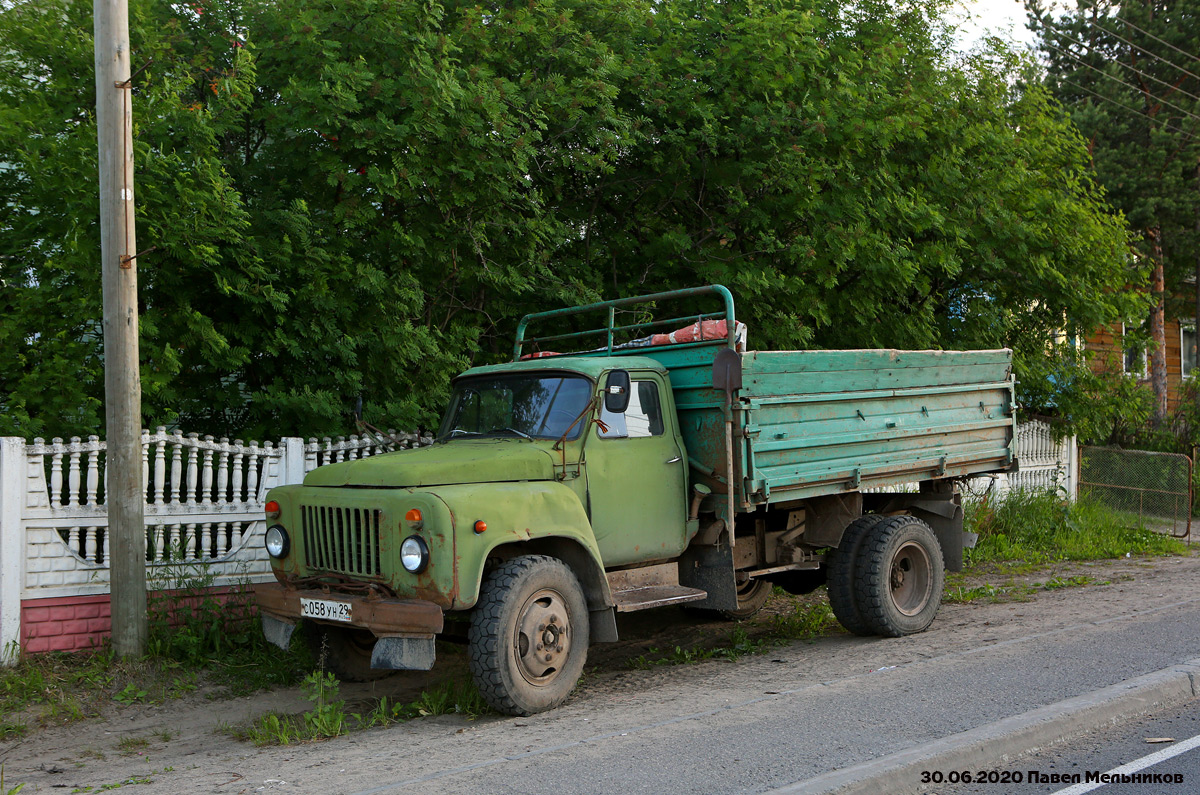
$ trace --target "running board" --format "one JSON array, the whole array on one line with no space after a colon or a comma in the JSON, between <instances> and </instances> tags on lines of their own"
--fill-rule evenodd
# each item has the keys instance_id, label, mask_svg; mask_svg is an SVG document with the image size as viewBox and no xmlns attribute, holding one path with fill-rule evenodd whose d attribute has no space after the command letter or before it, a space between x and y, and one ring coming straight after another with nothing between
<instances>
[{"instance_id":1,"label":"running board","mask_svg":"<svg viewBox=\"0 0 1200 795\"><path fill-rule=\"evenodd\" d=\"M699 601L706 599L708 594L703 590L677 585L653 585L655 586L638 587L612 592L617 612L629 612Z\"/></svg>"}]
</instances>

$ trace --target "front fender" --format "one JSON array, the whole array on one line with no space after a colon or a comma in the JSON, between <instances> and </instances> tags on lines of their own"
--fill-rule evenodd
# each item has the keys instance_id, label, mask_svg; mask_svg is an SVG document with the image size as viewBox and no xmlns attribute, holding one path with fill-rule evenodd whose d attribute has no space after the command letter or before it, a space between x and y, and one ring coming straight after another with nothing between
<instances>
[{"instance_id":1,"label":"front fender","mask_svg":"<svg viewBox=\"0 0 1200 795\"><path fill-rule=\"evenodd\" d=\"M443 501L449 510L456 530L455 560L458 588L453 609L465 611L477 603L486 560L498 547L506 547L506 557L512 547L527 547L530 553L554 554L556 550L569 549L576 554L559 555L576 571L591 605L610 605L611 601L601 557L586 513L577 495L565 485L550 481L458 485L438 487L429 491ZM473 529L477 521L485 522L487 530L477 534Z\"/></svg>"}]
</instances>

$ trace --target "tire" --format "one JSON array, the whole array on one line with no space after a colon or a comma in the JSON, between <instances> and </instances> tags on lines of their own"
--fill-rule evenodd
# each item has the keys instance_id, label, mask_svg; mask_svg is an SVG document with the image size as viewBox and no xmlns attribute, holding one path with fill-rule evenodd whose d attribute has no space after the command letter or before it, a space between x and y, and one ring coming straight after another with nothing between
<instances>
[{"instance_id":1,"label":"tire","mask_svg":"<svg viewBox=\"0 0 1200 795\"><path fill-rule=\"evenodd\" d=\"M561 560L547 556L533 555L513 558L486 574L478 602L472 613L468 633L469 667L480 693L492 708L509 715L529 715L554 708L565 700L578 681L586 662L589 634L589 616L583 592L573 572Z\"/></svg>"},{"instance_id":2,"label":"tire","mask_svg":"<svg viewBox=\"0 0 1200 795\"><path fill-rule=\"evenodd\" d=\"M913 516L894 516L880 522L868 531L856 561L855 602L863 622L876 634L888 637L899 637L924 631L932 622L939 608L945 581L944 562L941 548L933 531L926 523Z\"/></svg>"},{"instance_id":3,"label":"tire","mask_svg":"<svg viewBox=\"0 0 1200 795\"><path fill-rule=\"evenodd\" d=\"M860 614L856 601L855 593L856 563L863 540L870 530L889 517L876 514L867 514L851 522L845 530L838 546L826 553L827 577L827 589L831 609L841 625L849 632L862 636L875 634Z\"/></svg>"},{"instance_id":4,"label":"tire","mask_svg":"<svg viewBox=\"0 0 1200 795\"><path fill-rule=\"evenodd\" d=\"M376 637L368 630L307 622L306 639L313 657L321 669L332 673L342 682L367 682L381 679L396 673L390 669L375 669L371 667L371 657Z\"/></svg>"},{"instance_id":5,"label":"tire","mask_svg":"<svg viewBox=\"0 0 1200 795\"><path fill-rule=\"evenodd\" d=\"M773 584L764 580L751 578L737 587L737 608L732 610L720 610L715 612L725 619L738 621L748 619L757 614L763 607L773 591Z\"/></svg>"}]
</instances>

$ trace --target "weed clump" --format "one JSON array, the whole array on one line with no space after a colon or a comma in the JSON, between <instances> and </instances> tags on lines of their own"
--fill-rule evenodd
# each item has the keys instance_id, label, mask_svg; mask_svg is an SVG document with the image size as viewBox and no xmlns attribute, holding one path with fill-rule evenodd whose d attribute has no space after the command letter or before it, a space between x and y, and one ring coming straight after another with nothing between
<instances>
[{"instance_id":1,"label":"weed clump","mask_svg":"<svg viewBox=\"0 0 1200 795\"><path fill-rule=\"evenodd\" d=\"M228 689L229 695L242 695L275 686L296 684L312 667L312 661L304 644L296 640L286 653L269 644L263 635L249 584L245 580L225 589L216 589L217 579L213 568L205 562L168 562L157 568L148 598L149 639L147 649L149 657L176 663L186 670L205 670L213 682ZM181 548L173 557L180 561L187 557Z\"/></svg>"},{"instance_id":2,"label":"weed clump","mask_svg":"<svg viewBox=\"0 0 1200 795\"><path fill-rule=\"evenodd\" d=\"M1019 561L1029 564L1121 558L1127 555L1178 555L1186 553L1186 547L1179 541L1147 528L1144 521L1137 516L1118 512L1085 496L1074 502L1066 501L1054 492L1016 490L998 498L991 496L965 502L966 520L965 529L980 535L976 547L966 552L966 564L970 566L986 563Z\"/></svg>"},{"instance_id":3,"label":"weed clump","mask_svg":"<svg viewBox=\"0 0 1200 795\"><path fill-rule=\"evenodd\" d=\"M243 726L224 726L219 730L237 739L253 742L257 746L287 745L336 737L351 731L387 726L421 717L454 714L462 715L470 720L492 712L471 682L447 682L424 692L415 700L407 703L390 702L386 696L380 698L368 713L346 713L344 700L338 698L340 684L333 674L315 671L305 678L301 689L314 707L301 715L266 714Z\"/></svg>"}]
</instances>

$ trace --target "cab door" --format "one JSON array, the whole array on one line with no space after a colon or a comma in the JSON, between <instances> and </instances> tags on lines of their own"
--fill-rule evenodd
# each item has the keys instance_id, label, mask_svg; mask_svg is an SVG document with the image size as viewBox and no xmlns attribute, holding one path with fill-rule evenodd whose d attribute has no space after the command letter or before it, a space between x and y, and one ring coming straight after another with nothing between
<instances>
[{"instance_id":1,"label":"cab door","mask_svg":"<svg viewBox=\"0 0 1200 795\"><path fill-rule=\"evenodd\" d=\"M589 509L593 529L605 567L672 558L681 554L687 543L687 461L676 419L669 380L661 373L630 371L631 387L629 407L623 414L611 414L602 408L600 418L607 430L592 422L586 446L586 471Z\"/></svg>"}]
</instances>

